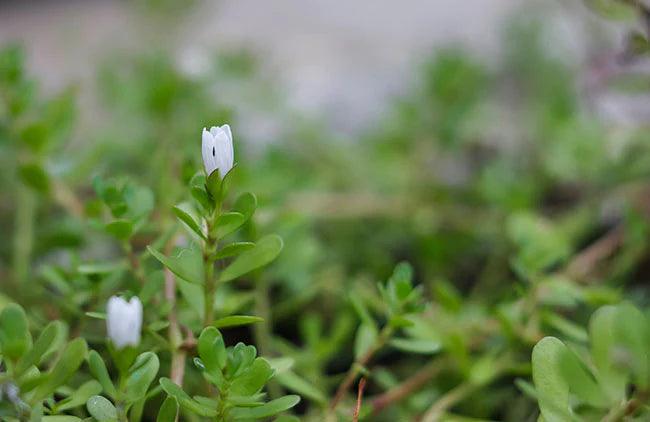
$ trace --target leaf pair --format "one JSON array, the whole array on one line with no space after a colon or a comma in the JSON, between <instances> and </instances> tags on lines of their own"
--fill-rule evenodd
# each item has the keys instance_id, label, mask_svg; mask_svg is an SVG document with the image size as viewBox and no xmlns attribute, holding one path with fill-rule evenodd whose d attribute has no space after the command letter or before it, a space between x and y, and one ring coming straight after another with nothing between
<instances>
[{"instance_id":1,"label":"leaf pair","mask_svg":"<svg viewBox=\"0 0 650 422\"><path fill-rule=\"evenodd\" d=\"M650 355L648 349L650 342L650 325L645 315L629 303L615 306L604 306L594 313L589 323L589 338L591 343L590 360L585 361L556 337L546 337L536 344L532 354L533 376L541 412L546 421L580 419L577 409L587 407L604 415L609 409L619 406L622 401L628 399L629 386L632 382L639 391L647 390L650 380Z\"/></svg>"},{"instance_id":2,"label":"leaf pair","mask_svg":"<svg viewBox=\"0 0 650 422\"><path fill-rule=\"evenodd\" d=\"M226 255L240 253L238 257L219 274L218 282L227 282L246 274L271 262L278 256L283 246L281 238L276 235L270 235L263 238L251 247L250 244L232 246ZM205 271L201 252L195 247L181 249L177 255L168 257L153 248L148 247L149 252L159 261L177 276L186 281L196 284L203 284L205 280Z\"/></svg>"},{"instance_id":3,"label":"leaf pair","mask_svg":"<svg viewBox=\"0 0 650 422\"><path fill-rule=\"evenodd\" d=\"M215 417L225 421L260 419L269 417L289 409L299 402L298 396L287 396L268 402L264 402L264 394L259 393L273 374L270 364L264 359L257 356L256 348L239 343L234 347L227 348L219 331L213 327L207 327L200 335L198 345L199 358L194 359L196 364L209 382L213 383L222 392L218 398L191 397L169 379L163 377L160 381L161 386L173 401L169 405L169 415L175 402L185 410L204 417Z\"/></svg>"}]
</instances>

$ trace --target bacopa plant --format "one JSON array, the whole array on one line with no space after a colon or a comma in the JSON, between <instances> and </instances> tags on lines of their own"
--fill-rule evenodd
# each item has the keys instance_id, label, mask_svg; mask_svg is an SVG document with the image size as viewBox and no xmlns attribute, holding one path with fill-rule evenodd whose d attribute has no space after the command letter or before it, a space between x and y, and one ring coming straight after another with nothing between
<instances>
[{"instance_id":1,"label":"bacopa plant","mask_svg":"<svg viewBox=\"0 0 650 422\"><path fill-rule=\"evenodd\" d=\"M274 370L268 361L258 356L255 346L238 343L233 347L226 347L221 333L213 326L203 329L198 341L198 357L194 358L194 363L200 370L205 378L214 388L215 394L210 397L196 396L192 398L168 378L162 378L159 383L169 396L167 403L171 415L177 405L188 411L197 415L214 418L220 421L251 420L264 419L289 409L297 404L301 398L295 395L288 395L269 401L261 391L274 374Z\"/></svg>"},{"instance_id":2,"label":"bacopa plant","mask_svg":"<svg viewBox=\"0 0 650 422\"><path fill-rule=\"evenodd\" d=\"M66 383L74 376L87 356L87 345L85 339L77 338L67 342L67 330L63 323L56 321L50 323L43 328L35 339L31 336L27 317L22 307L16 304L8 304L0 314L0 348L2 368L0 372L0 415L3 419L38 420L55 420L54 416L84 405L89 397L101 391L101 386L95 381L90 380L84 383L75 390L66 387Z\"/></svg>"},{"instance_id":3,"label":"bacopa plant","mask_svg":"<svg viewBox=\"0 0 650 422\"><path fill-rule=\"evenodd\" d=\"M534 347L532 355L532 374L542 420L549 422L558 421L600 421L648 420L650 414L650 322L645 314L631 304L624 303L617 305L610 305L600 308L592 315L589 325L589 343L566 343L555 337L545 337Z\"/></svg>"}]
</instances>

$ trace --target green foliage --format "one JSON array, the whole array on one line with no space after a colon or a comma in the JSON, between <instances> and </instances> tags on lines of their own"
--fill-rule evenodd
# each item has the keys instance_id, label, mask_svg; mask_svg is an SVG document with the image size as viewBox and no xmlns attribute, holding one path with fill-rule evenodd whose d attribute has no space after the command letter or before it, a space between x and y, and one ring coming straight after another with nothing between
<instances>
[{"instance_id":1,"label":"green foliage","mask_svg":"<svg viewBox=\"0 0 650 422\"><path fill-rule=\"evenodd\" d=\"M650 167L646 128L593 113L600 92L643 95L649 87L644 74L627 75L625 65L648 55L647 35L632 27L614 63L572 63L548 37L549 25L528 10L506 32L502 52L487 62L457 48L440 49L427 58L407 93L389 101L384 116L349 139L341 140L343 129L291 106L273 76L257 67L258 58L245 51L205 57L207 70L199 76L184 74L168 54L157 51L104 55L96 91L79 93L72 88L44 97L26 71L25 52L15 45L0 49L0 225L6 238L0 247L0 419L27 421L131 421L274 420L283 422L351 420L359 404L359 421L446 420L604 420L647 420L650 379L647 271L648 233L647 181ZM229 122L234 130L237 165L226 175L201 170L200 129ZM106 326L111 319L106 304L112 296L139 297L143 310L139 338L118 349ZM622 19L648 15L642 4L614 0L584 2L605 16ZM77 94L98 100L92 113L76 113ZM273 122L273 130L259 129L255 115ZM147 25L173 32L172 25Z\"/></svg>"},{"instance_id":2,"label":"green foliage","mask_svg":"<svg viewBox=\"0 0 650 422\"><path fill-rule=\"evenodd\" d=\"M176 400L185 411L204 416L212 416L221 421L230 421L244 419L251 420L267 418L287 410L299 403L298 396L286 396L267 402L263 401L266 395L259 393L273 375L273 370L264 358L258 357L255 347L239 343L233 347L226 348L221 334L214 326L203 329L198 341L198 357L193 361L207 380L216 387L219 392L218 396L213 398L199 397L191 398L168 378L161 378L160 384L168 395Z\"/></svg>"},{"instance_id":3,"label":"green foliage","mask_svg":"<svg viewBox=\"0 0 650 422\"><path fill-rule=\"evenodd\" d=\"M580 356L556 337L545 337L534 347L532 357L533 378L542 415L545 421L582 420L616 420L634 415L642 419L648 416L643 408L639 409L634 403L645 400L650 374L648 370L649 361L648 348L650 341L650 324L645 315L631 304L607 305L596 311L590 321L590 354L576 344L577 350L584 350Z\"/></svg>"}]
</instances>

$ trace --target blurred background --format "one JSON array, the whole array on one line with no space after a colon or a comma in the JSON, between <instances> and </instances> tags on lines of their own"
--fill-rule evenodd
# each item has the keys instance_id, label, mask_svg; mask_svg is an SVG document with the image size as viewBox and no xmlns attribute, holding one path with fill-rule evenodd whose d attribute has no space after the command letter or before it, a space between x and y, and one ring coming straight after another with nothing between
<instances>
[{"instance_id":1,"label":"blurred background","mask_svg":"<svg viewBox=\"0 0 650 422\"><path fill-rule=\"evenodd\" d=\"M453 1L412 1L405 5L379 2L282 1L262 4L252 1L195 1L174 3L169 1L29 1L3 1L0 19L0 41L19 41L26 49L28 68L50 92L74 82L85 86L81 93L91 94L98 66L109 54L165 51L181 73L194 77L208 74L215 55L241 50L249 51L259 59L261 70L271 78L290 106L328 121L336 132L350 134L377 122L387 110L387 100L406 92L417 70L437 48L449 47L459 48L490 64L498 63L503 54L507 26L516 18L543 21L547 30L543 44L562 60L575 65L582 63L599 47L611 47L620 41L620 32L589 12L581 2L482 0L470 4ZM227 102L237 102L237 98L221 98Z\"/></svg>"},{"instance_id":2,"label":"blurred background","mask_svg":"<svg viewBox=\"0 0 650 422\"><path fill-rule=\"evenodd\" d=\"M366 394L374 398L406 379L430 361L443 362L442 374L370 420L416 420L437 397L489 367L495 371L449 405L453 413L483 420L537 420L537 405L525 381L530 378L530 349L546 333L585 340L585 324L596 306L628 299L644 307L648 301L648 220L650 187L648 13L644 2L607 0L341 1L183 1L0 1L0 193L0 226L7 239L0 247L3 298L46 307L44 313L74 320L81 332L92 328L70 304L90 312L118 288L137 291L128 276L96 283L79 265L122 254L95 222L101 219L93 178L126 180L152 190L156 205L149 224L134 238L132 247L139 253L175 221L170 206L188 198L187 183L200 167L200 128L229 122L233 131L238 166L233 187L257 193L260 205L256 220L258 233L280 232L286 248L255 290L247 284L220 290L219 309L225 314L254 312L269 322L263 331L243 329L228 335L255 343L265 355L291 356L295 372L313 384L298 412L315 421L353 358L352 345L358 319L347 298L354 291L375 314L382 306L374 284L387 278L398 261L410 261L428 302L420 324L403 335L427 345L424 352L397 346L379 357ZM17 289L27 279L37 280L37 288Z\"/></svg>"}]
</instances>

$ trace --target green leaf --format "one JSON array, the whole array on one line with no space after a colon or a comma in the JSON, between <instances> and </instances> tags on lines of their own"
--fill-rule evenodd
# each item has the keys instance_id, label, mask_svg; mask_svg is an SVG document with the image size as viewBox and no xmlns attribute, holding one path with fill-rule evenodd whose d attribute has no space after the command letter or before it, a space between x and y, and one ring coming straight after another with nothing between
<instances>
[{"instance_id":1,"label":"green leaf","mask_svg":"<svg viewBox=\"0 0 650 422\"><path fill-rule=\"evenodd\" d=\"M32 406L29 416L28 422L41 422L43 417L43 403L39 403L34 406Z\"/></svg>"},{"instance_id":2,"label":"green leaf","mask_svg":"<svg viewBox=\"0 0 650 422\"><path fill-rule=\"evenodd\" d=\"M237 326L246 325L264 321L262 318L256 316L238 315L231 315L214 321L212 325L217 328L221 328Z\"/></svg>"},{"instance_id":3,"label":"green leaf","mask_svg":"<svg viewBox=\"0 0 650 422\"><path fill-rule=\"evenodd\" d=\"M289 370L288 370L276 375L275 375L273 379L278 381L282 386L288 389L321 405L327 404L327 398L324 392L308 381Z\"/></svg>"},{"instance_id":4,"label":"green leaf","mask_svg":"<svg viewBox=\"0 0 650 422\"><path fill-rule=\"evenodd\" d=\"M198 345L198 351L202 361L207 371L211 373L220 373L226 364L227 356L225 344L221 333L214 327L207 327L200 334Z\"/></svg>"},{"instance_id":5,"label":"green leaf","mask_svg":"<svg viewBox=\"0 0 650 422\"><path fill-rule=\"evenodd\" d=\"M255 244L251 242L236 242L227 245L220 249L215 255L215 259L221 259L233 256L239 255L244 252L254 248Z\"/></svg>"},{"instance_id":6,"label":"green leaf","mask_svg":"<svg viewBox=\"0 0 650 422\"><path fill-rule=\"evenodd\" d=\"M168 396L164 401L158 413L157 417L156 422L175 422L178 412L178 402L173 396Z\"/></svg>"},{"instance_id":7,"label":"green leaf","mask_svg":"<svg viewBox=\"0 0 650 422\"><path fill-rule=\"evenodd\" d=\"M161 378L159 382L165 392L170 396L175 398L181 407L200 416L211 417L217 416L217 410L199 403L191 398L177 385L167 378Z\"/></svg>"},{"instance_id":8,"label":"green leaf","mask_svg":"<svg viewBox=\"0 0 650 422\"><path fill-rule=\"evenodd\" d=\"M86 274L90 275L99 274L107 274L121 270L125 269L127 266L123 260L118 262L94 263L90 263L82 264L77 267L77 271L81 274Z\"/></svg>"},{"instance_id":9,"label":"green leaf","mask_svg":"<svg viewBox=\"0 0 650 422\"><path fill-rule=\"evenodd\" d=\"M126 389L127 401L131 403L135 402L144 397L151 383L155 378L159 369L159 360L156 354L152 352L146 352L139 355L134 363L129 370L128 377L126 383Z\"/></svg>"},{"instance_id":10,"label":"green leaf","mask_svg":"<svg viewBox=\"0 0 650 422\"><path fill-rule=\"evenodd\" d=\"M199 223L191 213L189 210L189 204L183 203L173 207L173 212L189 229L200 237L206 240L206 236L203 232Z\"/></svg>"},{"instance_id":11,"label":"green leaf","mask_svg":"<svg viewBox=\"0 0 650 422\"><path fill-rule=\"evenodd\" d=\"M136 227L144 221L153 210L155 205L155 201L153 193L150 188L143 186L138 186L131 184L127 184L124 189L123 196L127 206L127 215L130 220L134 221Z\"/></svg>"},{"instance_id":12,"label":"green leaf","mask_svg":"<svg viewBox=\"0 0 650 422\"><path fill-rule=\"evenodd\" d=\"M236 377L246 369L251 364L252 364L257 354L256 348L252 345L246 345L240 341L233 347L226 363L227 373L232 377Z\"/></svg>"},{"instance_id":13,"label":"green leaf","mask_svg":"<svg viewBox=\"0 0 650 422\"><path fill-rule=\"evenodd\" d=\"M88 364L90 372L101 385L105 393L114 399L117 395L117 392L111 380L104 362L100 355L95 351L91 350L88 357Z\"/></svg>"},{"instance_id":14,"label":"green leaf","mask_svg":"<svg viewBox=\"0 0 650 422\"><path fill-rule=\"evenodd\" d=\"M43 416L41 420L44 422L80 422L84 421L84 420L78 417L67 415L50 415L48 416Z\"/></svg>"},{"instance_id":15,"label":"green leaf","mask_svg":"<svg viewBox=\"0 0 650 422\"><path fill-rule=\"evenodd\" d=\"M604 306L595 311L590 320L589 327L592 359L596 368L596 376L603 387L607 395L611 402L618 402L623 400L626 394L626 385L629 377L627 372L616 365L616 317L616 306Z\"/></svg>"},{"instance_id":16,"label":"green leaf","mask_svg":"<svg viewBox=\"0 0 650 422\"><path fill-rule=\"evenodd\" d=\"M32 366L37 365L53 343L63 330L62 323L59 321L52 321L44 328L29 352L20 359L15 370L17 374L21 374Z\"/></svg>"},{"instance_id":17,"label":"green leaf","mask_svg":"<svg viewBox=\"0 0 650 422\"><path fill-rule=\"evenodd\" d=\"M245 218L243 214L236 212L227 212L229 213L224 213L219 216L212 231L214 235L217 239L221 239L236 230L246 222Z\"/></svg>"},{"instance_id":18,"label":"green leaf","mask_svg":"<svg viewBox=\"0 0 650 422\"><path fill-rule=\"evenodd\" d=\"M231 411L232 418L236 420L247 419L255 419L266 418L287 410L290 409L300 402L300 397L295 395L288 395L266 403L263 405L257 407L247 408L236 408Z\"/></svg>"},{"instance_id":19,"label":"green leaf","mask_svg":"<svg viewBox=\"0 0 650 422\"><path fill-rule=\"evenodd\" d=\"M629 365L628 369L632 376L635 383L645 389L648 385L650 375L648 347L650 346L650 337L648 320L644 314L632 305L627 303L624 303L617 306L616 313L616 328L615 337L618 345L617 350L618 355L624 354L626 355L622 360L624 365Z\"/></svg>"},{"instance_id":20,"label":"green leaf","mask_svg":"<svg viewBox=\"0 0 650 422\"><path fill-rule=\"evenodd\" d=\"M26 315L22 307L15 303L11 303L4 308L0 314L0 349L3 356L13 360L17 360L25 354L32 346L32 338L30 334Z\"/></svg>"},{"instance_id":21,"label":"green leaf","mask_svg":"<svg viewBox=\"0 0 650 422\"><path fill-rule=\"evenodd\" d=\"M560 356L559 368L569 388L570 392L576 395L579 399L593 407L605 409L609 407L607 398L591 373L574 352L566 347Z\"/></svg>"},{"instance_id":22,"label":"green leaf","mask_svg":"<svg viewBox=\"0 0 650 422\"><path fill-rule=\"evenodd\" d=\"M152 255L166 267L176 275L186 281L197 284L203 284L205 280L203 261L201 253L197 247L181 249L176 256L168 257L148 246L146 247Z\"/></svg>"},{"instance_id":23,"label":"green leaf","mask_svg":"<svg viewBox=\"0 0 650 422\"><path fill-rule=\"evenodd\" d=\"M571 421L573 418L571 410L569 406L569 387L562 373L560 364L562 356L565 350L564 344L558 339L554 337L545 337L537 343L532 352L532 372L534 384L537 391L540 410L542 415L546 421Z\"/></svg>"},{"instance_id":24,"label":"green leaf","mask_svg":"<svg viewBox=\"0 0 650 422\"><path fill-rule=\"evenodd\" d=\"M576 340L582 342L588 341L588 335L586 330L582 326L578 325L556 313L552 312L543 312L542 317L543 321L563 334Z\"/></svg>"},{"instance_id":25,"label":"green leaf","mask_svg":"<svg viewBox=\"0 0 650 422\"><path fill-rule=\"evenodd\" d=\"M221 176L219 174L219 170L217 169L207 176L205 186L207 191L215 203L221 202L223 189L223 185Z\"/></svg>"},{"instance_id":26,"label":"green leaf","mask_svg":"<svg viewBox=\"0 0 650 422\"><path fill-rule=\"evenodd\" d=\"M139 297L142 303L145 307L155 296L164 290L164 282L165 284L164 275L164 271L157 270L159 271L151 271L147 273L145 277L145 281L140 291L137 296Z\"/></svg>"},{"instance_id":27,"label":"green leaf","mask_svg":"<svg viewBox=\"0 0 650 422\"><path fill-rule=\"evenodd\" d=\"M203 186L193 186L189 189L192 196L198 203L201 207L207 213L211 211L213 207L209 196L207 192Z\"/></svg>"},{"instance_id":28,"label":"green leaf","mask_svg":"<svg viewBox=\"0 0 650 422\"><path fill-rule=\"evenodd\" d=\"M128 240L133 233L134 229L133 224L130 220L124 219L117 219L105 225L105 229L107 233L111 235L120 240Z\"/></svg>"},{"instance_id":29,"label":"green leaf","mask_svg":"<svg viewBox=\"0 0 650 422\"><path fill-rule=\"evenodd\" d=\"M259 357L254 360L252 364L246 368L243 372L232 381L230 389L231 392L237 395L248 396L258 393L272 376L273 372L268 362L264 359Z\"/></svg>"},{"instance_id":30,"label":"green leaf","mask_svg":"<svg viewBox=\"0 0 650 422\"><path fill-rule=\"evenodd\" d=\"M182 295L185 300L196 313L200 319L203 319L204 310L205 310L204 302L205 298L203 290L201 285L194 283L189 282L179 278L177 281L177 285Z\"/></svg>"},{"instance_id":31,"label":"green leaf","mask_svg":"<svg viewBox=\"0 0 650 422\"><path fill-rule=\"evenodd\" d=\"M273 420L275 421L273 422L300 422L300 418L294 415L282 415Z\"/></svg>"},{"instance_id":32,"label":"green leaf","mask_svg":"<svg viewBox=\"0 0 650 422\"><path fill-rule=\"evenodd\" d=\"M24 184L41 193L46 193L50 187L50 183L49 176L40 164L36 163L28 163L20 166L18 170L20 178Z\"/></svg>"},{"instance_id":33,"label":"green leaf","mask_svg":"<svg viewBox=\"0 0 650 422\"><path fill-rule=\"evenodd\" d=\"M68 397L55 405L54 409L57 413L65 410L72 409L85 404L90 398L92 396L100 394L102 390L100 383L95 380L91 380L83 384Z\"/></svg>"},{"instance_id":34,"label":"green leaf","mask_svg":"<svg viewBox=\"0 0 650 422\"><path fill-rule=\"evenodd\" d=\"M95 418L99 422L113 422L117 421L117 411L113 404L107 399L98 395L90 397L86 404L87 409L91 416Z\"/></svg>"},{"instance_id":35,"label":"green leaf","mask_svg":"<svg viewBox=\"0 0 650 422\"><path fill-rule=\"evenodd\" d=\"M257 207L257 198L253 193L247 192L240 195L235 202L233 209L242 214L247 222L253 215Z\"/></svg>"},{"instance_id":36,"label":"green leaf","mask_svg":"<svg viewBox=\"0 0 650 422\"><path fill-rule=\"evenodd\" d=\"M372 325L366 323L362 323L359 327L355 339L355 359L359 359L363 356L374 347L378 334L376 327Z\"/></svg>"},{"instance_id":37,"label":"green leaf","mask_svg":"<svg viewBox=\"0 0 650 422\"><path fill-rule=\"evenodd\" d=\"M263 238L256 244L254 248L243 253L234 260L226 269L221 272L219 282L225 282L230 281L267 264L274 260L279 254L282 249L283 245L282 239L276 235L270 235Z\"/></svg>"},{"instance_id":38,"label":"green leaf","mask_svg":"<svg viewBox=\"0 0 650 422\"><path fill-rule=\"evenodd\" d=\"M36 399L42 399L53 393L59 386L63 385L69 380L71 376L75 374L85 358L87 353L87 344L83 338L76 338L67 344L54 366L48 373L45 381L36 388L34 395Z\"/></svg>"},{"instance_id":39,"label":"green leaf","mask_svg":"<svg viewBox=\"0 0 650 422\"><path fill-rule=\"evenodd\" d=\"M391 340L390 340L389 344L394 347L402 351L410 353L427 354L434 354L438 352L442 347L441 343L433 340L423 339L396 338Z\"/></svg>"}]
</instances>

